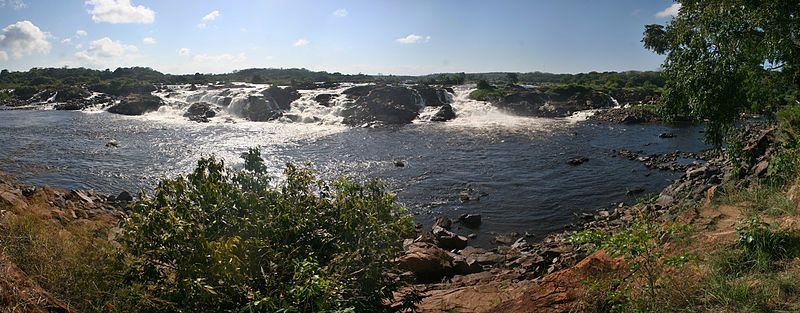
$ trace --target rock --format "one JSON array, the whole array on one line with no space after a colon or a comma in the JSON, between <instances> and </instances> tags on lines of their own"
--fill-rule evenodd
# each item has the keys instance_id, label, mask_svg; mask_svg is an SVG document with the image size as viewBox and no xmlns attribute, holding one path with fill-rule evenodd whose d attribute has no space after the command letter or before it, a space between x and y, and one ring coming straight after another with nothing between
<instances>
[{"instance_id":1,"label":"rock","mask_svg":"<svg viewBox=\"0 0 800 313\"><path fill-rule=\"evenodd\" d=\"M461 191L459 194L459 198L461 202L466 202L470 200L470 197L468 192L466 191Z\"/></svg>"},{"instance_id":2,"label":"rock","mask_svg":"<svg viewBox=\"0 0 800 313\"><path fill-rule=\"evenodd\" d=\"M466 258L460 255L454 255L452 264L455 274L462 275L466 275L483 272L484 270L480 263L476 260L472 258Z\"/></svg>"},{"instance_id":3,"label":"rock","mask_svg":"<svg viewBox=\"0 0 800 313\"><path fill-rule=\"evenodd\" d=\"M608 95L580 86L573 86L569 87L554 87L520 88L502 97L498 98L487 99L496 107L511 114L523 116L552 117L566 117L578 111L611 107L615 104Z\"/></svg>"},{"instance_id":4,"label":"rock","mask_svg":"<svg viewBox=\"0 0 800 313\"><path fill-rule=\"evenodd\" d=\"M215 110L212 104L205 102L200 102L191 104L183 116L189 118L189 120L197 122L208 122L210 118L216 116L217 112Z\"/></svg>"},{"instance_id":5,"label":"rock","mask_svg":"<svg viewBox=\"0 0 800 313\"><path fill-rule=\"evenodd\" d=\"M493 265L503 263L507 258L503 255L492 252L485 252L487 253L475 254L473 256L478 264L485 265Z\"/></svg>"},{"instance_id":6,"label":"rock","mask_svg":"<svg viewBox=\"0 0 800 313\"><path fill-rule=\"evenodd\" d=\"M499 244L509 245L514 243L518 239L516 238L520 236L519 235L515 233L510 233L512 234L503 234L499 235L494 238L494 241Z\"/></svg>"},{"instance_id":7,"label":"rock","mask_svg":"<svg viewBox=\"0 0 800 313\"><path fill-rule=\"evenodd\" d=\"M105 147L111 148L115 148L119 147L119 145L116 141L112 140L105 144Z\"/></svg>"},{"instance_id":8,"label":"rock","mask_svg":"<svg viewBox=\"0 0 800 313\"><path fill-rule=\"evenodd\" d=\"M659 133L659 138L673 138L676 136L672 133L661 133L660 135Z\"/></svg>"},{"instance_id":9,"label":"rock","mask_svg":"<svg viewBox=\"0 0 800 313\"><path fill-rule=\"evenodd\" d=\"M432 229L432 232L436 240L438 246L444 249L451 250L459 250L465 248L467 245L467 238L458 235L443 228L435 225Z\"/></svg>"},{"instance_id":10,"label":"rock","mask_svg":"<svg viewBox=\"0 0 800 313\"><path fill-rule=\"evenodd\" d=\"M401 257L397 260L398 266L401 270L409 271L413 273L419 282L434 282L446 277L452 276L454 272L452 265L453 258L444 250L438 247L432 245L421 243L413 243L408 249L405 255Z\"/></svg>"},{"instance_id":11,"label":"rock","mask_svg":"<svg viewBox=\"0 0 800 313\"><path fill-rule=\"evenodd\" d=\"M452 222L449 218L442 216L438 216L435 220L433 224L433 227L440 227L444 229L449 230L451 229Z\"/></svg>"},{"instance_id":12,"label":"rock","mask_svg":"<svg viewBox=\"0 0 800 313\"><path fill-rule=\"evenodd\" d=\"M405 163L403 161L399 160L398 160L394 162L394 166L397 167L405 167Z\"/></svg>"},{"instance_id":13,"label":"rock","mask_svg":"<svg viewBox=\"0 0 800 313\"><path fill-rule=\"evenodd\" d=\"M448 104L451 102L449 98L445 89L436 88L428 85L417 85L412 87L420 96L424 102L424 106L443 106Z\"/></svg>"},{"instance_id":14,"label":"rock","mask_svg":"<svg viewBox=\"0 0 800 313\"><path fill-rule=\"evenodd\" d=\"M632 124L655 123L660 122L658 115L651 111L636 107L628 107L624 108L613 108L597 112L589 118L592 120L610 123L625 124L631 125Z\"/></svg>"},{"instance_id":15,"label":"rock","mask_svg":"<svg viewBox=\"0 0 800 313\"><path fill-rule=\"evenodd\" d=\"M575 166L580 165L590 160L586 157L578 157L580 158L575 158L568 160L567 164Z\"/></svg>"},{"instance_id":16,"label":"rock","mask_svg":"<svg viewBox=\"0 0 800 313\"><path fill-rule=\"evenodd\" d=\"M482 221L482 216L479 214L463 214L458 218L458 222L465 226L469 228L477 228L481 225Z\"/></svg>"},{"instance_id":17,"label":"rock","mask_svg":"<svg viewBox=\"0 0 800 313\"><path fill-rule=\"evenodd\" d=\"M243 102L234 106L229 106L228 111L243 118L253 121L270 121L282 117L283 113L291 109L291 103L300 97L299 93L294 88L281 88L273 86L264 90L258 95L251 95Z\"/></svg>"},{"instance_id":18,"label":"rock","mask_svg":"<svg viewBox=\"0 0 800 313\"><path fill-rule=\"evenodd\" d=\"M132 94L119 101L121 102L112 106L106 111L112 113L126 115L141 115L150 112L156 111L165 104L159 97L149 94Z\"/></svg>"},{"instance_id":19,"label":"rock","mask_svg":"<svg viewBox=\"0 0 800 313\"><path fill-rule=\"evenodd\" d=\"M450 120L451 120L457 117L451 105L450 104L446 104L442 106L441 106L437 112L431 117L430 121L435 122L442 122Z\"/></svg>"},{"instance_id":20,"label":"rock","mask_svg":"<svg viewBox=\"0 0 800 313\"><path fill-rule=\"evenodd\" d=\"M344 116L343 123L347 125L356 126L371 124L407 124L412 122L418 116L421 109L423 101L417 92L407 87L395 86L388 86L369 85L365 86L358 86L350 88L344 91L344 94L354 101L341 111L342 116Z\"/></svg>"},{"instance_id":21,"label":"rock","mask_svg":"<svg viewBox=\"0 0 800 313\"><path fill-rule=\"evenodd\" d=\"M629 188L626 192L626 195L629 196L642 193L646 190L644 188L640 187L635 187L630 189Z\"/></svg>"},{"instance_id":22,"label":"rock","mask_svg":"<svg viewBox=\"0 0 800 313\"><path fill-rule=\"evenodd\" d=\"M115 201L120 201L129 202L134 200L132 195L128 192L126 191L122 191L115 199L117 200Z\"/></svg>"},{"instance_id":23,"label":"rock","mask_svg":"<svg viewBox=\"0 0 800 313\"><path fill-rule=\"evenodd\" d=\"M319 94L313 99L321 105L328 107L331 105L331 100L337 96L334 94Z\"/></svg>"}]
</instances>

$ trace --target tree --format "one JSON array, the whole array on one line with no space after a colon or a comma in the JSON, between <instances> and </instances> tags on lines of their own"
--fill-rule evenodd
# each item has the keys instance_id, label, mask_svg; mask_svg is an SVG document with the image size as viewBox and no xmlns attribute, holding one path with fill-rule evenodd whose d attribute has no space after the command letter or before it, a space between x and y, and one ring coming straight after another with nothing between
<instances>
[{"instance_id":1,"label":"tree","mask_svg":"<svg viewBox=\"0 0 800 313\"><path fill-rule=\"evenodd\" d=\"M667 118L687 114L705 121L707 129L707 140L719 146L740 113L765 111L796 98L800 76L800 4L796 1L772 0L755 1L745 0L723 0L719 1L685 0L681 2L680 14L666 25L646 25L642 42L647 49L667 56L662 66L666 84L662 100L664 114Z\"/></svg>"},{"instance_id":2,"label":"tree","mask_svg":"<svg viewBox=\"0 0 800 313\"><path fill-rule=\"evenodd\" d=\"M519 78L517 73L507 73L506 76L508 83L512 85L517 83L519 82Z\"/></svg>"}]
</instances>

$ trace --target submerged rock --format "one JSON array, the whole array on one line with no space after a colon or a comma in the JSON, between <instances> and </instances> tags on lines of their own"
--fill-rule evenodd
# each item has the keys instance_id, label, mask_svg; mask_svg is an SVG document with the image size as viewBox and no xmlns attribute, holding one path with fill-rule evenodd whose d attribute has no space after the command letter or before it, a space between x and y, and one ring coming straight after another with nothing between
<instances>
[{"instance_id":1,"label":"submerged rock","mask_svg":"<svg viewBox=\"0 0 800 313\"><path fill-rule=\"evenodd\" d=\"M161 98L150 94L132 94L122 99L119 103L112 106L108 109L108 112L123 115L141 115L150 112L157 111L164 103Z\"/></svg>"},{"instance_id":2,"label":"submerged rock","mask_svg":"<svg viewBox=\"0 0 800 313\"><path fill-rule=\"evenodd\" d=\"M477 228L481 225L482 221L482 216L479 214L464 214L459 217L458 221L463 225L469 228Z\"/></svg>"},{"instance_id":3,"label":"submerged rock","mask_svg":"<svg viewBox=\"0 0 800 313\"><path fill-rule=\"evenodd\" d=\"M590 160L586 157L577 157L579 158L575 158L568 160L567 164L575 166L580 165Z\"/></svg>"}]
</instances>

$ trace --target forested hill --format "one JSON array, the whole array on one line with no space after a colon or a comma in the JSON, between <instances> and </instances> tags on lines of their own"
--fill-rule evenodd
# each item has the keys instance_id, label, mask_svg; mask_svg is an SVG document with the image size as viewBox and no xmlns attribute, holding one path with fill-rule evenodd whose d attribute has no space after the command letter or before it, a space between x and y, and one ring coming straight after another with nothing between
<instances>
[{"instance_id":1,"label":"forested hill","mask_svg":"<svg viewBox=\"0 0 800 313\"><path fill-rule=\"evenodd\" d=\"M18 72L3 70L0 74L0 89L34 90L54 86L85 86L92 90L113 94L119 94L129 90L146 89L156 83L175 84L203 84L213 82L234 82L269 83L293 85L311 82L403 82L454 85L484 80L496 83L506 82L530 84L573 84L605 89L630 88L660 88L664 83L659 72L595 72L579 74L556 74L536 72L528 73L507 73L503 72L483 73L449 73L414 76L375 75L331 73L304 69L279 69L275 68L257 69L246 69L223 74L204 74L200 73L180 75L166 74L144 67L132 67L113 70L97 70L82 68L34 68L28 71Z\"/></svg>"}]
</instances>

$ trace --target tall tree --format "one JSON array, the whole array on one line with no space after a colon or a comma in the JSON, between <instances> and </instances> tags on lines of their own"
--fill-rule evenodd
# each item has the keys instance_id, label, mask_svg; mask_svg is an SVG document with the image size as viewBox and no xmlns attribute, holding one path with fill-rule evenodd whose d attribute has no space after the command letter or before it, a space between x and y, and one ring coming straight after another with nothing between
<instances>
[{"instance_id":1,"label":"tall tree","mask_svg":"<svg viewBox=\"0 0 800 313\"><path fill-rule=\"evenodd\" d=\"M741 112L762 112L797 99L800 76L800 0L681 0L679 14L664 26L656 24L646 26L642 42L647 49L666 56L663 66L666 83L662 101L666 117L687 114L705 121L708 140L719 145Z\"/></svg>"}]
</instances>

